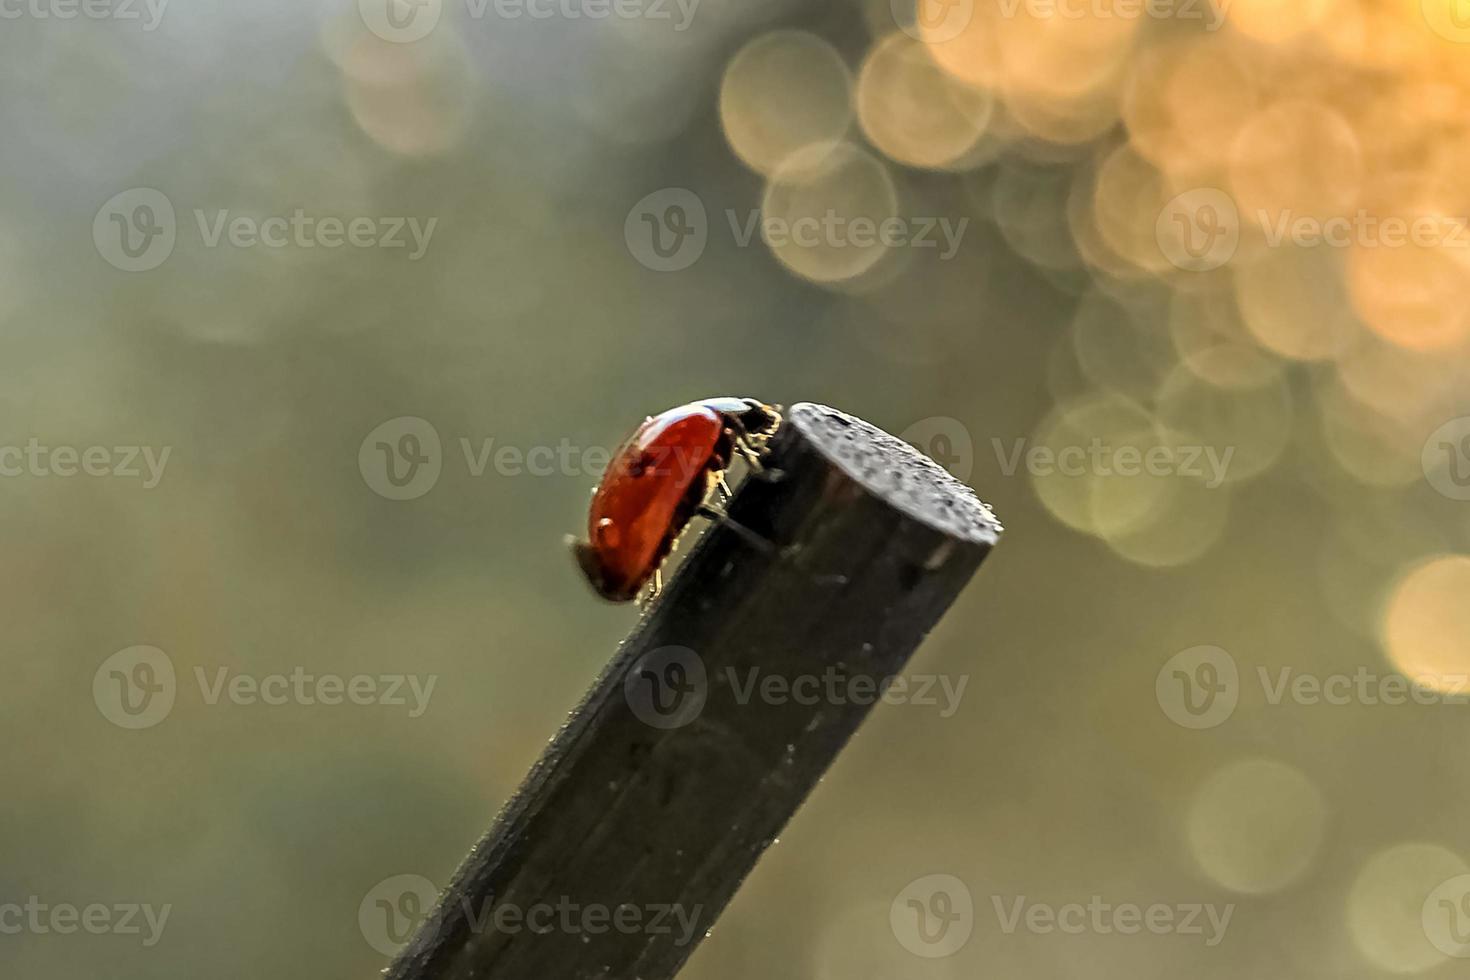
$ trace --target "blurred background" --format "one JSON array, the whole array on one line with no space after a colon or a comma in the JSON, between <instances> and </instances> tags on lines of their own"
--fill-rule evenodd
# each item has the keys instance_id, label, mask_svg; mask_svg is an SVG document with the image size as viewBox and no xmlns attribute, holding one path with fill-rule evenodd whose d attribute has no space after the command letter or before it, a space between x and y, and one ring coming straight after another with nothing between
<instances>
[{"instance_id":1,"label":"blurred background","mask_svg":"<svg viewBox=\"0 0 1470 980\"><path fill-rule=\"evenodd\" d=\"M1454 0L651 0L370 0L337 3L0 0L1 499L6 551L0 969L7 977L371 977L406 934L416 891L444 884L638 615L593 599L564 550L610 451L642 416L709 394L827 402L907 436L977 488L1007 526L1006 538L910 667L966 686L953 705L881 704L684 970L692 980L1025 977L1464 977L1470 948L1470 502L1470 11Z\"/></svg>"}]
</instances>

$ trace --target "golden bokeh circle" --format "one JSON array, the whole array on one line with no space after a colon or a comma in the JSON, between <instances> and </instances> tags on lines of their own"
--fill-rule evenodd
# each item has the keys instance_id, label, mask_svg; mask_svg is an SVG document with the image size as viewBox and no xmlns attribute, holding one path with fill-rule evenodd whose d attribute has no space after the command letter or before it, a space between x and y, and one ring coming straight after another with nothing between
<instances>
[{"instance_id":1,"label":"golden bokeh circle","mask_svg":"<svg viewBox=\"0 0 1470 980\"><path fill-rule=\"evenodd\" d=\"M1375 966L1396 973L1420 973L1449 960L1432 945L1424 927L1423 904L1436 888L1449 879L1470 872L1470 863L1445 847L1425 842L1409 842L1386 848L1373 855L1360 870L1347 896L1346 915L1348 931L1357 949Z\"/></svg>"},{"instance_id":2,"label":"golden bokeh circle","mask_svg":"<svg viewBox=\"0 0 1470 980\"><path fill-rule=\"evenodd\" d=\"M901 32L889 35L872 47L859 72L855 95L858 119L865 135L876 148L898 163L921 168L943 169L963 160L980 139L994 111L995 99L988 89L962 85L935 64L926 46Z\"/></svg>"},{"instance_id":3,"label":"golden bokeh circle","mask_svg":"<svg viewBox=\"0 0 1470 980\"><path fill-rule=\"evenodd\" d=\"M1383 621L1383 645L1394 667L1421 687L1442 692L1470 694L1470 556L1445 554L1424 561L1404 574L1391 590Z\"/></svg>"},{"instance_id":4,"label":"golden bokeh circle","mask_svg":"<svg viewBox=\"0 0 1470 980\"><path fill-rule=\"evenodd\" d=\"M898 217L897 189L887 167L871 153L847 142L808 145L787 157L777 168L766 185L759 217L761 238L780 262L798 276L819 283L844 283L867 273L891 248L902 247L901 235L909 233L909 223Z\"/></svg>"},{"instance_id":5,"label":"golden bokeh circle","mask_svg":"<svg viewBox=\"0 0 1470 980\"><path fill-rule=\"evenodd\" d=\"M445 24L427 39L412 45L389 42L368 34L359 35L346 50L341 65L344 98L354 120L369 137L390 152L409 157L431 157L445 153L462 141L470 120L470 98L474 87L463 45Z\"/></svg>"},{"instance_id":6,"label":"golden bokeh circle","mask_svg":"<svg viewBox=\"0 0 1470 980\"><path fill-rule=\"evenodd\" d=\"M1350 214L1362 190L1364 171L1361 144L1355 131L1342 115L1326 104L1303 100L1279 102L1259 111L1236 134L1229 147L1229 189L1245 220L1278 229L1283 223L1305 217L1323 221Z\"/></svg>"},{"instance_id":7,"label":"golden bokeh circle","mask_svg":"<svg viewBox=\"0 0 1470 980\"><path fill-rule=\"evenodd\" d=\"M742 47L727 65L719 90L719 114L726 138L737 156L754 170L767 176L799 149L809 144L839 141L846 133L852 120L850 73L840 54L826 41L806 31L783 29L762 34Z\"/></svg>"},{"instance_id":8,"label":"golden bokeh circle","mask_svg":"<svg viewBox=\"0 0 1470 980\"><path fill-rule=\"evenodd\" d=\"M1191 854L1206 875L1221 886L1244 894L1262 894L1280 891L1303 876L1315 860L1322 841L1328 811L1324 797L1311 780L1297 768L1273 759L1253 758L1232 763L1211 774L1194 793L1186 820L1187 836Z\"/></svg>"},{"instance_id":9,"label":"golden bokeh circle","mask_svg":"<svg viewBox=\"0 0 1470 980\"><path fill-rule=\"evenodd\" d=\"M1258 260L1234 271L1238 310L1250 334L1264 347L1286 358L1309 361L1329 359L1347 348L1360 329L1342 280L1337 249L1286 246L1270 250Z\"/></svg>"},{"instance_id":10,"label":"golden bokeh circle","mask_svg":"<svg viewBox=\"0 0 1470 980\"><path fill-rule=\"evenodd\" d=\"M1093 391L1056 406L1040 424L1033 439L1008 449L1025 451L1004 465L1024 466L1043 505L1061 522L1079 531L1107 538L1138 531L1156 519L1173 494L1178 492L1179 477L1146 464L1152 451L1156 458L1173 452L1165 432L1145 407L1119 394Z\"/></svg>"},{"instance_id":11,"label":"golden bokeh circle","mask_svg":"<svg viewBox=\"0 0 1470 980\"><path fill-rule=\"evenodd\" d=\"M1208 466L1210 479L1233 483L1255 478L1270 469L1284 454L1291 435L1294 410L1290 389L1283 375L1273 375L1255 385L1224 388L1209 383L1182 365L1170 373L1158 390L1156 400L1160 420Z\"/></svg>"}]
</instances>

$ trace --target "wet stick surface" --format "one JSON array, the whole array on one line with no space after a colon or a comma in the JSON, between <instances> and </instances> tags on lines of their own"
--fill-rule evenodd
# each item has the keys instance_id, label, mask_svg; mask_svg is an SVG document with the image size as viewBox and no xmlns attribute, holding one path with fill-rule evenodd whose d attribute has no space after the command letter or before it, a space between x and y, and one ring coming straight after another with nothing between
<instances>
[{"instance_id":1,"label":"wet stick surface","mask_svg":"<svg viewBox=\"0 0 1470 980\"><path fill-rule=\"evenodd\" d=\"M461 869L424 927L386 973L393 980L492 980L672 977L877 700L880 681L901 671L914 650L965 586L1000 535L1000 525L972 491L902 441L834 409L799 403L769 446L766 478L745 479L727 509L731 521L711 524ZM836 673L849 696L831 696L818 684L814 696L792 697L798 680Z\"/></svg>"}]
</instances>

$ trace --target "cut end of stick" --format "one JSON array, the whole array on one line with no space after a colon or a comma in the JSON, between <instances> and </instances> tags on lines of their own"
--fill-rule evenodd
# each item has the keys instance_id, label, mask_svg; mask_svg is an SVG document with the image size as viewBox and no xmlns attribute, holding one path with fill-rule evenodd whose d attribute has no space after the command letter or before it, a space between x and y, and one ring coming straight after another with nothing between
<instances>
[{"instance_id":1,"label":"cut end of stick","mask_svg":"<svg viewBox=\"0 0 1470 980\"><path fill-rule=\"evenodd\" d=\"M910 517L957 539L987 546L995 544L1004 530L992 511L973 490L916 448L860 419L830 407L811 403L798 403L789 409L788 420L800 429L812 446L872 495L884 500Z\"/></svg>"}]
</instances>

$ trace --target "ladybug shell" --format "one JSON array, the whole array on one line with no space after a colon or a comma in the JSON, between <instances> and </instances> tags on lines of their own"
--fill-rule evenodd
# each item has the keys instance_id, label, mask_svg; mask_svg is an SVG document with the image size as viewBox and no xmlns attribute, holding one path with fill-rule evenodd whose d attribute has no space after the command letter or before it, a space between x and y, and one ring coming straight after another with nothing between
<instances>
[{"instance_id":1,"label":"ladybug shell","mask_svg":"<svg viewBox=\"0 0 1470 980\"><path fill-rule=\"evenodd\" d=\"M726 416L706 404L694 403L669 410L645 421L617 452L594 495L589 514L587 549L579 558L597 590L609 600L624 601L634 598L657 570L708 491L713 474L729 465L730 450Z\"/></svg>"}]
</instances>

